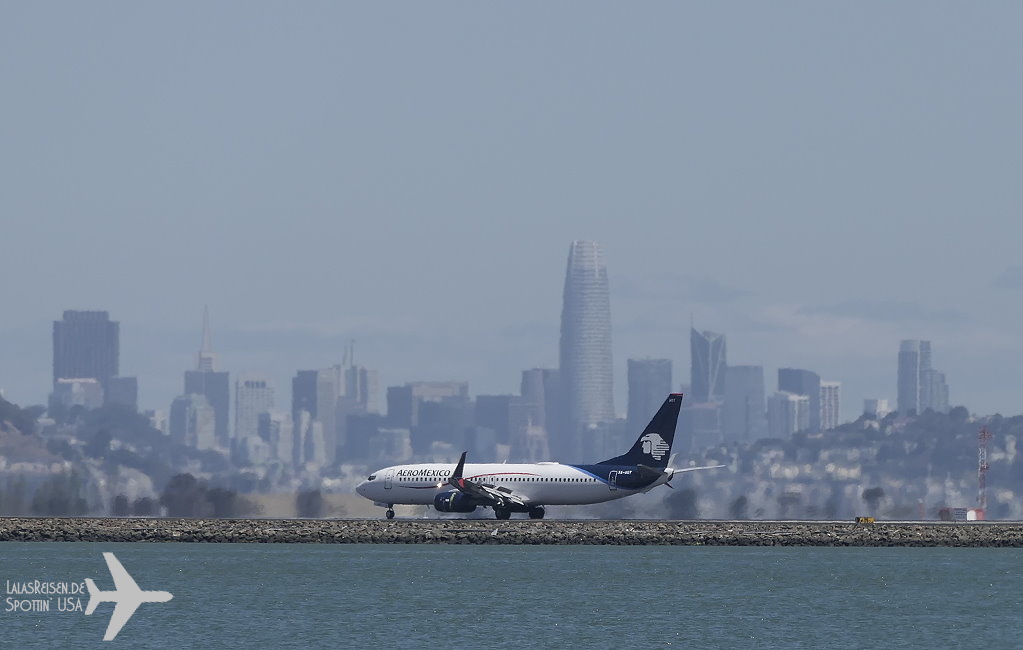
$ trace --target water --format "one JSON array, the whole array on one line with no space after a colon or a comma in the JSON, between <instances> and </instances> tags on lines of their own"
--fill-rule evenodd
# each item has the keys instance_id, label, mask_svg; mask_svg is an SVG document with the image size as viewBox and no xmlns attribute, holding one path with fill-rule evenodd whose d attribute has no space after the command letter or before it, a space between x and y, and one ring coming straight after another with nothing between
<instances>
[{"instance_id":1,"label":"water","mask_svg":"<svg viewBox=\"0 0 1023 650\"><path fill-rule=\"evenodd\" d=\"M91 576L101 589L113 589L101 552L113 551L142 589L172 591L171 602L143 604L112 643L101 642L113 604L102 603L93 616L58 611L55 598L50 612L7 612L6 600L0 604L0 644L4 647L299 647L512 648L581 645L606 647L789 648L921 648L983 646L986 650L1021 646L1015 626L1023 599L1023 551L1016 549L942 549L808 548L415 546L0 543L0 597L8 598L6 581L79 581Z\"/></svg>"}]
</instances>

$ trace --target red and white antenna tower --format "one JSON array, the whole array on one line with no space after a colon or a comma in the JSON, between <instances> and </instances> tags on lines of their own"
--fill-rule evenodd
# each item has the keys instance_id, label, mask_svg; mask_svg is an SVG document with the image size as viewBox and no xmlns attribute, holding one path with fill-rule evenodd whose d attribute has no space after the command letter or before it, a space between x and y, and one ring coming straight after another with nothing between
<instances>
[{"instance_id":1,"label":"red and white antenna tower","mask_svg":"<svg viewBox=\"0 0 1023 650\"><path fill-rule=\"evenodd\" d=\"M978 504L977 520L981 520L985 519L986 508L987 504L986 495L986 475L989 468L987 460L987 443L992 438L992 434L984 427L978 432L978 496L977 500Z\"/></svg>"}]
</instances>

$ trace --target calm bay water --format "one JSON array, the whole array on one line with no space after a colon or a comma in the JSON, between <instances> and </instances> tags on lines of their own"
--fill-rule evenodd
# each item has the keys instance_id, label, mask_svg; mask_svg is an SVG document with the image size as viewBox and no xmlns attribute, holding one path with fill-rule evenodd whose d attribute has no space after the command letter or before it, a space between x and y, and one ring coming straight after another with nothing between
<instances>
[{"instance_id":1,"label":"calm bay water","mask_svg":"<svg viewBox=\"0 0 1023 650\"><path fill-rule=\"evenodd\" d=\"M989 649L1023 647L1016 625L1023 602L1023 551L1015 549L871 549L801 548L421 546L0 543L0 646L5 647L308 647L511 648L577 645L630 648L656 646L715 648L928 648L976 645ZM102 590L114 588L101 553L112 550L142 589L171 591L171 602L143 604L112 643L101 642L113 605L103 602L93 616L58 611L58 596L10 596L7 583L37 580L75 583L91 576ZM7 599L53 598L50 612L10 612Z\"/></svg>"}]
</instances>

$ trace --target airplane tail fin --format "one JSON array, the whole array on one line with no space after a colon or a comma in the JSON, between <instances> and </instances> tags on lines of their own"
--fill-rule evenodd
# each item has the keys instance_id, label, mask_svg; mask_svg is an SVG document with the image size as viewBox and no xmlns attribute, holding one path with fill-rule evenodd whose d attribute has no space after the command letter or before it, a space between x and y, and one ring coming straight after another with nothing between
<instances>
[{"instance_id":1,"label":"airplane tail fin","mask_svg":"<svg viewBox=\"0 0 1023 650\"><path fill-rule=\"evenodd\" d=\"M681 393L670 394L631 448L626 454L597 463L603 465L644 465L649 467L662 469L668 467L671 447L673 443L677 421L683 396Z\"/></svg>"},{"instance_id":2,"label":"airplane tail fin","mask_svg":"<svg viewBox=\"0 0 1023 650\"><path fill-rule=\"evenodd\" d=\"M94 611L99 603L98 594L99 591L92 579L86 578L86 584L90 598L86 608L85 615L91 615Z\"/></svg>"}]
</instances>

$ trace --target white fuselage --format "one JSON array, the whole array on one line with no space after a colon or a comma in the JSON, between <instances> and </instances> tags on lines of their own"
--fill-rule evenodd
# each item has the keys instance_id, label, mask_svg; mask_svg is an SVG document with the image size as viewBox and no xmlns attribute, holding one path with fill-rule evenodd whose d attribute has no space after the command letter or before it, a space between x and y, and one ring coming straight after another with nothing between
<instances>
[{"instance_id":1,"label":"white fuselage","mask_svg":"<svg viewBox=\"0 0 1023 650\"><path fill-rule=\"evenodd\" d=\"M505 488L532 504L553 505L579 505L600 503L647 491L666 482L668 475L640 489L627 489L617 486L615 471L608 480L574 466L555 463L495 464L465 464L464 477L476 482ZM453 464L426 463L386 467L374 473L355 488L359 494L380 504L432 505L437 494L455 489L447 483L454 468ZM620 473L632 473L627 469Z\"/></svg>"}]
</instances>

